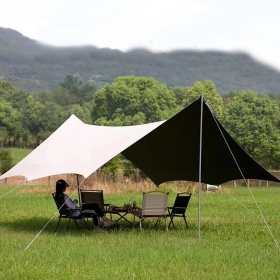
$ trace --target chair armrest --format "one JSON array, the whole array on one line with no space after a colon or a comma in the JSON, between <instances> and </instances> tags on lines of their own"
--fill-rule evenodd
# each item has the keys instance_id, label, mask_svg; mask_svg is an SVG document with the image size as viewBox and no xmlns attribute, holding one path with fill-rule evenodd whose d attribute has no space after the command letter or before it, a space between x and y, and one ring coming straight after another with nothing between
<instances>
[{"instance_id":1,"label":"chair armrest","mask_svg":"<svg viewBox=\"0 0 280 280\"><path fill-rule=\"evenodd\" d=\"M107 210L111 205L112 204L106 203L104 203L104 209Z\"/></svg>"},{"instance_id":2,"label":"chair armrest","mask_svg":"<svg viewBox=\"0 0 280 280\"><path fill-rule=\"evenodd\" d=\"M166 207L169 209L186 209L188 207Z\"/></svg>"},{"instance_id":3,"label":"chair armrest","mask_svg":"<svg viewBox=\"0 0 280 280\"><path fill-rule=\"evenodd\" d=\"M184 212L186 211L187 207L167 207L168 213L167 215L170 216L178 214L177 211L182 210Z\"/></svg>"},{"instance_id":4,"label":"chair armrest","mask_svg":"<svg viewBox=\"0 0 280 280\"><path fill-rule=\"evenodd\" d=\"M82 207L76 207L75 209L69 208L67 208L67 211L73 211L78 210L82 210Z\"/></svg>"}]
</instances>

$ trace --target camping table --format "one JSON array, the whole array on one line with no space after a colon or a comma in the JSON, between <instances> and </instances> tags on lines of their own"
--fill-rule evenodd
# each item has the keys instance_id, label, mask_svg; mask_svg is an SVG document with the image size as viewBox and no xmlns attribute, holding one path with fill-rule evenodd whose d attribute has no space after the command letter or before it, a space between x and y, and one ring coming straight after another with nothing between
<instances>
[{"instance_id":1,"label":"camping table","mask_svg":"<svg viewBox=\"0 0 280 280\"><path fill-rule=\"evenodd\" d=\"M133 213L126 210L112 210L114 211L109 210L105 210L104 212L109 214L111 215L115 214L115 215L119 216L115 222L117 223L118 222L121 220L125 220L129 225L133 225L133 223L125 217L129 214L131 214Z\"/></svg>"}]
</instances>

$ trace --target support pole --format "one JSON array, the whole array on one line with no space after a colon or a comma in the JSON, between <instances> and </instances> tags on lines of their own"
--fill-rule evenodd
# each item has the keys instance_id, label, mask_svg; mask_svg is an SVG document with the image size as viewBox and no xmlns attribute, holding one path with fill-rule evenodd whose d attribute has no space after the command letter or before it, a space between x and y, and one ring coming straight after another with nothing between
<instances>
[{"instance_id":1,"label":"support pole","mask_svg":"<svg viewBox=\"0 0 280 280\"><path fill-rule=\"evenodd\" d=\"M201 97L201 107L200 124L200 136L199 153L199 177L198 194L198 240L200 240L200 205L201 187L201 175L202 157L202 144L203 120L203 101L204 97L202 95Z\"/></svg>"},{"instance_id":2,"label":"support pole","mask_svg":"<svg viewBox=\"0 0 280 280\"><path fill-rule=\"evenodd\" d=\"M78 194L79 206L81 206L80 191L79 176L77 173L76 175L77 182Z\"/></svg>"}]
</instances>

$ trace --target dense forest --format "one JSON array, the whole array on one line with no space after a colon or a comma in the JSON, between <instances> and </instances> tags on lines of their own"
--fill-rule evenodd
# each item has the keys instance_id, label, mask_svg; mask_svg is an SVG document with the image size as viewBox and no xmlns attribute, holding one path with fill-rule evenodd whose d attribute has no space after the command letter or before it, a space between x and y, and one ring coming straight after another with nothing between
<instances>
[{"instance_id":1,"label":"dense forest","mask_svg":"<svg viewBox=\"0 0 280 280\"><path fill-rule=\"evenodd\" d=\"M142 49L136 49L125 53L120 51L107 48L99 49L92 46L58 48L45 45L24 36L18 32L10 29L0 28L0 78L14 82L15 86L29 92L44 90L55 90L67 75L79 75L85 83L100 88L107 83L112 83L118 76L146 76L153 77L160 82L165 83L168 87L183 86L191 86L197 81L210 80L214 82L218 92L222 95L232 91L238 91L250 89L260 94L280 94L280 72L266 65L259 63L244 53L229 53L214 51L177 51L162 53L155 53Z\"/></svg>"}]
</instances>

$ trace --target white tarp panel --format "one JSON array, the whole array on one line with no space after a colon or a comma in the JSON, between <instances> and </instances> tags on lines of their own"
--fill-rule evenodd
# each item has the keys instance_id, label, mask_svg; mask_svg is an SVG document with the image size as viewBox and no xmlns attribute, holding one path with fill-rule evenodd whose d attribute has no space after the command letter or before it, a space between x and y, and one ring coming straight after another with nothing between
<instances>
[{"instance_id":1,"label":"white tarp panel","mask_svg":"<svg viewBox=\"0 0 280 280\"><path fill-rule=\"evenodd\" d=\"M114 127L90 125L84 123L73 114L69 119L64 122L54 133L20 162L4 174L0 176L0 179L15 176L23 176L29 181L36 179L58 174L78 174L82 175L86 178L108 161L141 138L156 128L165 121L133 126Z\"/></svg>"}]
</instances>

